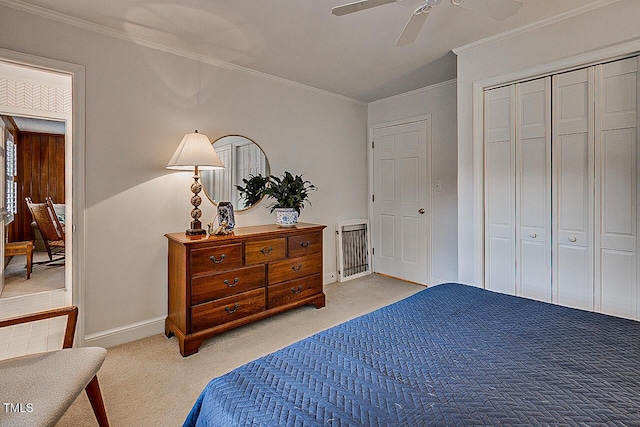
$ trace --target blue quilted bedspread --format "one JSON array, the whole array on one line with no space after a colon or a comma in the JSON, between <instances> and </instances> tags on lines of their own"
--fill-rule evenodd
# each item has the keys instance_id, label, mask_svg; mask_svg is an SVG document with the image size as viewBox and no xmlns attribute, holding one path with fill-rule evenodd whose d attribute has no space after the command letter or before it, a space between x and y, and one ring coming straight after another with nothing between
<instances>
[{"instance_id":1,"label":"blue quilted bedspread","mask_svg":"<svg viewBox=\"0 0 640 427\"><path fill-rule=\"evenodd\" d=\"M245 365L210 382L199 397L185 422L185 426L451 426L505 425L640 426L640 323L499 294L459 284L446 284L427 289L399 302L317 334Z\"/></svg>"}]
</instances>

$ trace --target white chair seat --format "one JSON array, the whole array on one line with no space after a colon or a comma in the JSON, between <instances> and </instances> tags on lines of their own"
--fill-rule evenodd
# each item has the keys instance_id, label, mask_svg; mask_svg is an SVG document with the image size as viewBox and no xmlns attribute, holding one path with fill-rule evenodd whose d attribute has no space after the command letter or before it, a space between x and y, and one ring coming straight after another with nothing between
<instances>
[{"instance_id":1,"label":"white chair seat","mask_svg":"<svg viewBox=\"0 0 640 427\"><path fill-rule=\"evenodd\" d=\"M54 426L77 397L97 373L106 357L106 349L97 347L86 347L84 348L71 348L50 352L23 356L0 361L0 391L3 407L0 407L0 426ZM7 404L14 404L12 408Z\"/></svg>"}]
</instances>

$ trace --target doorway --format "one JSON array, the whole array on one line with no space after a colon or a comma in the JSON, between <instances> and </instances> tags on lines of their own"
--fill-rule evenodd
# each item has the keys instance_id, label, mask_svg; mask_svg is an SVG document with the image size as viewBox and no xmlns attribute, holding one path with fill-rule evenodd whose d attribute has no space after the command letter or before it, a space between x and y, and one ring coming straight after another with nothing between
<instances>
[{"instance_id":1,"label":"doorway","mask_svg":"<svg viewBox=\"0 0 640 427\"><path fill-rule=\"evenodd\" d=\"M5 160L1 165L4 169L5 185L1 187L4 192L5 227L4 286L0 286L0 299L65 289L65 275L64 228L66 216L65 191L65 142L66 122L18 116L0 115L4 129L4 146ZM32 213L27 202L27 197L36 211ZM41 215L48 212L54 215Z\"/></svg>"},{"instance_id":2,"label":"doorway","mask_svg":"<svg viewBox=\"0 0 640 427\"><path fill-rule=\"evenodd\" d=\"M84 243L85 181L84 171L85 163L84 148L85 80L85 70L83 66L0 49L0 115L22 117L64 123L64 187L62 200L65 220L64 289L0 299L0 317L7 317L72 304L80 307L75 344L84 345L84 289L80 284L84 283L85 271ZM0 234L5 233L5 226L2 222ZM2 234L2 243L6 241ZM4 251L4 243L0 248Z\"/></svg>"},{"instance_id":3,"label":"doorway","mask_svg":"<svg viewBox=\"0 0 640 427\"><path fill-rule=\"evenodd\" d=\"M384 125L373 129L372 160L373 193L371 199L373 231L373 259L375 272L418 283L428 285L431 267L430 226L431 222L430 173L430 116L420 120Z\"/></svg>"}]
</instances>

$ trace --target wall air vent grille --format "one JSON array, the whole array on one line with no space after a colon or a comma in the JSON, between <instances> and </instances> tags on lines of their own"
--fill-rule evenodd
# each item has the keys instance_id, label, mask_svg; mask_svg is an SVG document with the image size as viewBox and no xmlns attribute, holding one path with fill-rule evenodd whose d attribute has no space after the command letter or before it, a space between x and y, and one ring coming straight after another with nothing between
<instances>
[{"instance_id":1,"label":"wall air vent grille","mask_svg":"<svg viewBox=\"0 0 640 427\"><path fill-rule=\"evenodd\" d=\"M371 258L370 229L368 220L364 219L357 219L342 222L338 224L337 233L338 237L337 242L338 248L337 252L339 257L338 264L339 269L338 274L338 281L342 282L366 275L371 274Z\"/></svg>"}]
</instances>

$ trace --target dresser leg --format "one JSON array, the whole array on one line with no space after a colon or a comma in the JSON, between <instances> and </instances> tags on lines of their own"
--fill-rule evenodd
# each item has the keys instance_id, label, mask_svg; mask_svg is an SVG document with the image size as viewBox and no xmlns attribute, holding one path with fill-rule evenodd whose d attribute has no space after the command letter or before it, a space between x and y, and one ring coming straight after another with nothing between
<instances>
[{"instance_id":1,"label":"dresser leg","mask_svg":"<svg viewBox=\"0 0 640 427\"><path fill-rule=\"evenodd\" d=\"M165 335L167 338L171 338L174 334L172 330L171 329L167 324L167 322L165 322Z\"/></svg>"},{"instance_id":2,"label":"dresser leg","mask_svg":"<svg viewBox=\"0 0 640 427\"><path fill-rule=\"evenodd\" d=\"M177 337L179 341L180 352L184 358L191 355L197 353L204 339L190 339L186 338L181 340L180 337Z\"/></svg>"},{"instance_id":3,"label":"dresser leg","mask_svg":"<svg viewBox=\"0 0 640 427\"><path fill-rule=\"evenodd\" d=\"M316 299L313 303L316 307L317 309L322 308L325 306L325 296L323 293L321 296Z\"/></svg>"}]
</instances>

